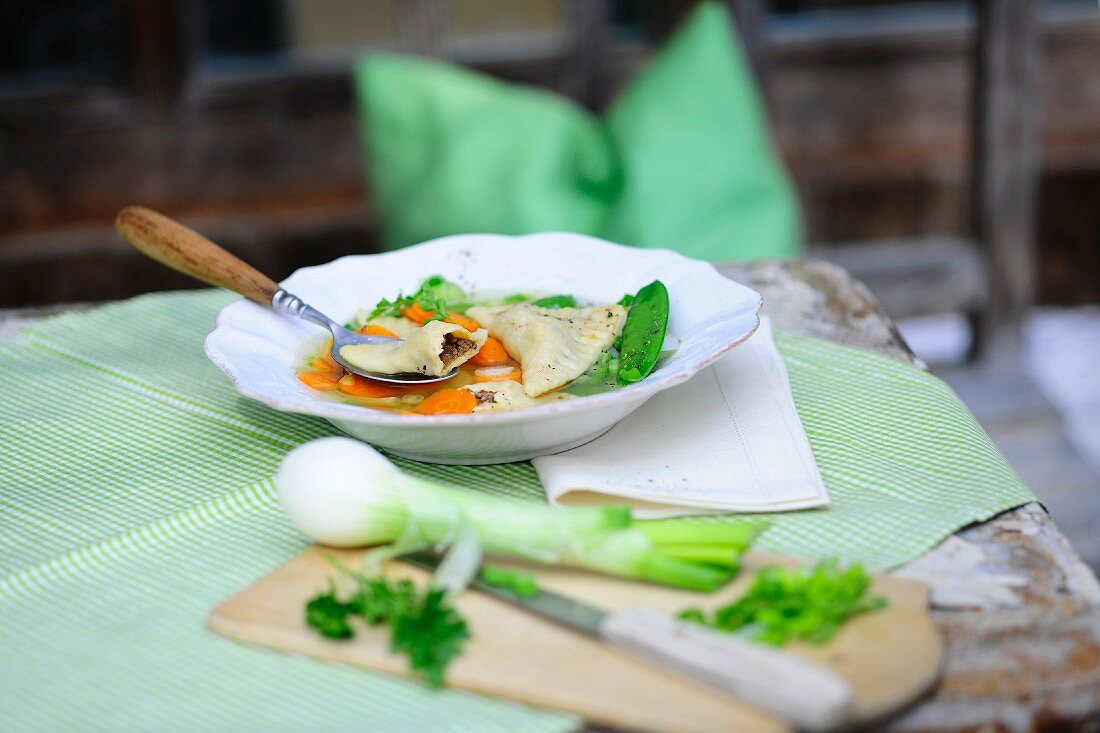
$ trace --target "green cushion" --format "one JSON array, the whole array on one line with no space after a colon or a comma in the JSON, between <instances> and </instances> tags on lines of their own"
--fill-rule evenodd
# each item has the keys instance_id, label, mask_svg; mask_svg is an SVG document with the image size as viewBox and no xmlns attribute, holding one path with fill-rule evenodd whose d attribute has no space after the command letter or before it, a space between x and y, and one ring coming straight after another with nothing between
<instances>
[{"instance_id":1,"label":"green cushion","mask_svg":"<svg viewBox=\"0 0 1100 733\"><path fill-rule=\"evenodd\" d=\"M630 83L602 120L557 94L494 80L463 68L415 58L371 54L356 65L356 87L362 111L368 178L386 247L394 248L449 234L479 232L515 234L552 230L575 231L641 247L665 247L702 259L725 260L797 255L800 235L796 197L771 144L760 99L733 35L732 20L722 4L703 2L644 71Z\"/></svg>"}]
</instances>

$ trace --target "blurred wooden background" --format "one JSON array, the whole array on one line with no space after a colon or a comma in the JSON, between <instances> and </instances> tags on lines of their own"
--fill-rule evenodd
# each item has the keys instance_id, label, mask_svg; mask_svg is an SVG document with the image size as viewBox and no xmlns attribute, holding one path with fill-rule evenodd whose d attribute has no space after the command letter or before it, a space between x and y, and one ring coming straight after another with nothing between
<instances>
[{"instance_id":1,"label":"blurred wooden background","mask_svg":"<svg viewBox=\"0 0 1100 733\"><path fill-rule=\"evenodd\" d=\"M66 2L2 3L0 29L0 307L104 299L192 284L131 252L115 237L110 223L120 206L138 202L184 219L279 278L302 265L375 249L374 228L365 184L347 64L367 47L437 53L504 78L576 93L577 42L587 28L579 5L558 1L449 0L445 28L416 0L246 0L226 2L70 0ZM932 235L966 235L971 229L968 205L974 16L966 3L778 0L760 17L758 42L768 49L759 73L771 107L775 132L800 190L809 242L826 243ZM1100 301L1100 17L1094 0L1041 2L1041 159L1037 228L1041 301L1068 304ZM684 0L608 2L607 88L584 90L585 101L598 108L651 51L691 3Z\"/></svg>"}]
</instances>

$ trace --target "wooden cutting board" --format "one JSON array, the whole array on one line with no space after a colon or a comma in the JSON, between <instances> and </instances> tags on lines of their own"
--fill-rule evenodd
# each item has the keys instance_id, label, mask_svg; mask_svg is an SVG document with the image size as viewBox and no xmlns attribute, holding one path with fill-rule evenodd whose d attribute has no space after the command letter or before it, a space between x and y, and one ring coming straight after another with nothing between
<instances>
[{"instance_id":1,"label":"wooden cutting board","mask_svg":"<svg viewBox=\"0 0 1100 733\"><path fill-rule=\"evenodd\" d=\"M476 591L468 591L456 603L468 620L472 635L464 655L450 666L448 685L515 700L538 707L574 713L591 722L625 730L670 733L783 732L791 729L784 721L697 683L668 674L603 646L595 640L536 617L516 607ZM854 618L825 646L791 643L787 650L833 668L853 684L858 721L862 722L892 713L924 693L938 677L943 647L927 611L927 588L911 581L876 575L873 591L889 598L888 610ZM352 642L326 641L304 624L304 602L326 587L334 571L325 556L332 555L350 567L356 567L362 552L313 547L217 607L208 620L213 631L239 641L394 674L407 674L405 659L387 652L388 633L383 628L363 629ZM541 587L611 610L641 603L669 613L690 605L706 607L720 606L744 591L756 567L783 559L752 552L738 581L712 595L700 594L562 568L534 568ZM389 575L427 582L427 572L396 561L385 570Z\"/></svg>"}]
</instances>

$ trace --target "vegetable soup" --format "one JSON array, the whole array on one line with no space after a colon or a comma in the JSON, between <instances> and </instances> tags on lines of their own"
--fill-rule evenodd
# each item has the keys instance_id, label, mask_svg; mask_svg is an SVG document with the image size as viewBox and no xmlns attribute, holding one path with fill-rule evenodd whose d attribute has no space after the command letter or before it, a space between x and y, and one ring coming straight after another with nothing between
<instances>
[{"instance_id":1,"label":"vegetable soup","mask_svg":"<svg viewBox=\"0 0 1100 733\"><path fill-rule=\"evenodd\" d=\"M306 387L355 404L412 415L457 414L513 410L578 398L619 388L644 379L655 369L665 338L669 313L668 292L659 280L611 305L582 305L570 294L535 295L515 294L481 298L436 275L425 280L413 295L381 300L372 310L360 309L347 327L361 334L400 339L383 343L343 346L339 358L355 368L379 374L417 373L439 377L455 369L457 374L444 382L397 384L369 379L346 371L330 357L331 341L318 346L297 375Z\"/></svg>"}]
</instances>

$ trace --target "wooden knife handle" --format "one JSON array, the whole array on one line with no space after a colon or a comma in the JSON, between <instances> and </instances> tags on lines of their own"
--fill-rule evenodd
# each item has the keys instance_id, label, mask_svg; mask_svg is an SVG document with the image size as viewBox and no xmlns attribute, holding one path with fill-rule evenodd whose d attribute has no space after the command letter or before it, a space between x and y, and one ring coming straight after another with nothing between
<instances>
[{"instance_id":1,"label":"wooden knife handle","mask_svg":"<svg viewBox=\"0 0 1100 733\"><path fill-rule=\"evenodd\" d=\"M845 679L829 669L798 657L739 637L678 620L648 607L634 606L608 615L600 625L601 636L613 646L666 670L707 683L750 704L790 721L803 730L824 731L836 728L850 721L853 699L852 689Z\"/></svg>"},{"instance_id":2,"label":"wooden knife handle","mask_svg":"<svg viewBox=\"0 0 1100 733\"><path fill-rule=\"evenodd\" d=\"M229 289L263 305L270 306L274 295L279 289L278 284L254 268L195 231L164 215L143 207L130 206L121 210L116 217L116 229L127 242L146 255L178 271L209 284Z\"/></svg>"}]
</instances>

